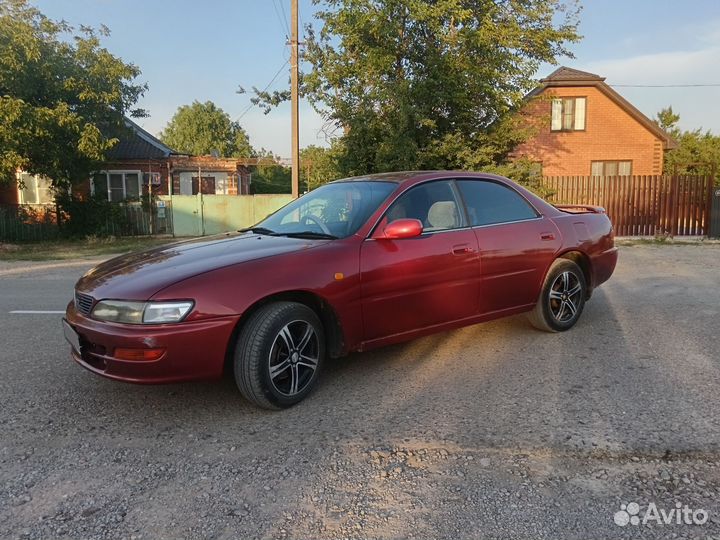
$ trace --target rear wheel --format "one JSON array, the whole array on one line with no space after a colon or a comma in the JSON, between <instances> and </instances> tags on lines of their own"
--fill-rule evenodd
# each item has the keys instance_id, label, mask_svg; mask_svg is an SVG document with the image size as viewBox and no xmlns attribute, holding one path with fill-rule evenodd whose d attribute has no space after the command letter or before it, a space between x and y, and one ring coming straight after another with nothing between
<instances>
[{"instance_id":1,"label":"rear wheel","mask_svg":"<svg viewBox=\"0 0 720 540\"><path fill-rule=\"evenodd\" d=\"M574 326L582 313L587 295L587 285L582 271L576 263L567 259L556 259L550 267L534 310L527 315L532 325L544 331L557 332L568 330Z\"/></svg>"},{"instance_id":2,"label":"rear wheel","mask_svg":"<svg viewBox=\"0 0 720 540\"><path fill-rule=\"evenodd\" d=\"M239 334L234 360L234 370L237 386L244 397L261 407L271 409L279 409L291 406L305 398L311 391L317 381L325 352L324 332L321 322L313 310L302 304L291 302L276 302L262 307L250 317Z\"/></svg>"}]
</instances>

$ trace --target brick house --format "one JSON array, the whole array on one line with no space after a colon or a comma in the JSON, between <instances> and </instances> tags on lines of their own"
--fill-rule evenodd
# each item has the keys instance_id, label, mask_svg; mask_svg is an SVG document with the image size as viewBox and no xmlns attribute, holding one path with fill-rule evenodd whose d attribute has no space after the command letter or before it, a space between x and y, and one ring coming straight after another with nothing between
<instances>
[{"instance_id":1,"label":"brick house","mask_svg":"<svg viewBox=\"0 0 720 540\"><path fill-rule=\"evenodd\" d=\"M250 172L242 160L209 156L191 156L174 151L155 137L130 120L126 118L127 134L119 137L119 141L108 154L106 163L87 180L74 186L73 191L78 197L105 196L111 201L115 202L147 196L149 188L155 195L193 195L198 193L236 195L249 193ZM38 205L52 203L55 199L48 179L22 172L17 172L18 184L0 186L0 204L25 204Z\"/></svg>"},{"instance_id":2,"label":"brick house","mask_svg":"<svg viewBox=\"0 0 720 540\"><path fill-rule=\"evenodd\" d=\"M526 96L528 103L523 111L534 131L530 139L516 148L513 156L528 158L539 165L543 176L575 175L580 176L653 175L663 173L664 152L677 146L676 142L661 128L605 83L605 79L597 75L565 67L561 67L539 82L542 83Z\"/></svg>"}]
</instances>

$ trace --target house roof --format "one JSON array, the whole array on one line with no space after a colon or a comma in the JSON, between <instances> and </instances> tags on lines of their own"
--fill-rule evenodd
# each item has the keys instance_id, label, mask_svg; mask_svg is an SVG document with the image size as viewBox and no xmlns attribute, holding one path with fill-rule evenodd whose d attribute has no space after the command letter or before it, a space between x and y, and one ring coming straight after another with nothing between
<instances>
[{"instance_id":1,"label":"house roof","mask_svg":"<svg viewBox=\"0 0 720 540\"><path fill-rule=\"evenodd\" d=\"M179 153L169 147L130 119L126 118L125 123L128 129L127 135L124 133L118 137L119 141L107 154L107 159L111 161L118 160L145 159L156 159L169 157L171 155L179 155Z\"/></svg>"},{"instance_id":2,"label":"house roof","mask_svg":"<svg viewBox=\"0 0 720 540\"><path fill-rule=\"evenodd\" d=\"M606 79L595 74L574 69L562 66L540 81L542 82L561 81L603 81Z\"/></svg>"},{"instance_id":3,"label":"house roof","mask_svg":"<svg viewBox=\"0 0 720 540\"><path fill-rule=\"evenodd\" d=\"M670 135L623 97L610 86L604 82L605 78L595 74L562 66L540 81L540 85L527 94L526 99L534 97L551 87L595 87L659 139L663 142L664 150L675 148L679 145Z\"/></svg>"}]
</instances>

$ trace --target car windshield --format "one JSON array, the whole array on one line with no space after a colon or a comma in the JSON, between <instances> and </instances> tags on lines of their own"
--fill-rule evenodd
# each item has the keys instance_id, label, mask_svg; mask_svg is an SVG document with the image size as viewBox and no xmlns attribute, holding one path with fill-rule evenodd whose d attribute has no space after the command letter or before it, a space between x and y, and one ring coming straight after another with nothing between
<instances>
[{"instance_id":1,"label":"car windshield","mask_svg":"<svg viewBox=\"0 0 720 540\"><path fill-rule=\"evenodd\" d=\"M395 182L373 181L348 181L328 184L306 194L284 207L250 229L264 234L299 235L333 238L345 238L355 233L397 186Z\"/></svg>"}]
</instances>

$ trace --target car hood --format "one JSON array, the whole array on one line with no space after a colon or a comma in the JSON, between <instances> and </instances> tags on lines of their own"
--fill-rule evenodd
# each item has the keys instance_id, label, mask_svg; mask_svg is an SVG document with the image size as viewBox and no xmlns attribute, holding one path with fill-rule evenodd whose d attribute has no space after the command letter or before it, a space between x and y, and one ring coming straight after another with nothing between
<instances>
[{"instance_id":1,"label":"car hood","mask_svg":"<svg viewBox=\"0 0 720 540\"><path fill-rule=\"evenodd\" d=\"M146 300L168 286L188 278L216 269L257 259L276 256L321 245L328 241L260 235L249 233L229 233L224 235L180 242L140 252L123 255L104 262L87 272L77 283L76 289L97 299L109 298L135 300Z\"/></svg>"}]
</instances>

